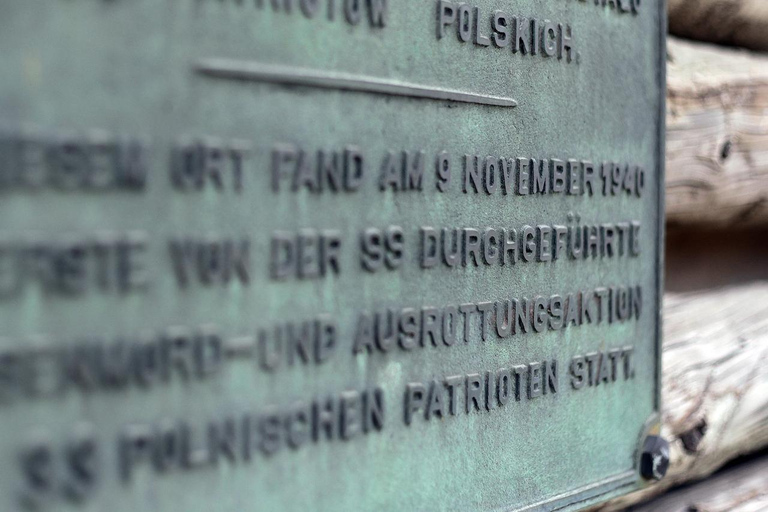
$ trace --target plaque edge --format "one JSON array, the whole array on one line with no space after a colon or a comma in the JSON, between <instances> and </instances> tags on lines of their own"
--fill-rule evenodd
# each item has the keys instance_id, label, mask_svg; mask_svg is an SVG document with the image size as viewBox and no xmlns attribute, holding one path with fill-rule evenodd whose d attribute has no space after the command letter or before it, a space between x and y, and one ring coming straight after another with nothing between
<instances>
[{"instance_id":1,"label":"plaque edge","mask_svg":"<svg viewBox=\"0 0 768 512\"><path fill-rule=\"evenodd\" d=\"M651 418L657 418L660 426L661 413L663 317L662 313L664 289L664 271L665 215L665 191L666 77L667 31L668 24L667 11L667 0L658 0L658 54L657 89L660 93L659 97L656 128L657 151L655 156L656 164L656 213L655 284L656 300L653 314L655 315L654 352L655 370L653 395L654 406ZM635 456L632 467L627 470L594 482L526 506L506 509L506 512L553 512L569 510L581 510L599 505L609 500L644 488L648 485L641 477L638 472L637 456ZM601 491L593 494L596 487ZM647 429L647 423L642 429Z\"/></svg>"}]
</instances>

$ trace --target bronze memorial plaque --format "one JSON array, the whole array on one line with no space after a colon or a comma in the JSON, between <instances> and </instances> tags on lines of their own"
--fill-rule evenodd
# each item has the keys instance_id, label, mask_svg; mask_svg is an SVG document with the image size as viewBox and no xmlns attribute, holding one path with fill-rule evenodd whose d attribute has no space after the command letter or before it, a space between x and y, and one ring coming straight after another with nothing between
<instances>
[{"instance_id":1,"label":"bronze memorial plaque","mask_svg":"<svg viewBox=\"0 0 768 512\"><path fill-rule=\"evenodd\" d=\"M334 511L575 510L642 487L661 469L649 448L658 433L661 252L662 235L665 17L663 3L649 0L60 0L0 0L0 510L201 512Z\"/></svg>"}]
</instances>

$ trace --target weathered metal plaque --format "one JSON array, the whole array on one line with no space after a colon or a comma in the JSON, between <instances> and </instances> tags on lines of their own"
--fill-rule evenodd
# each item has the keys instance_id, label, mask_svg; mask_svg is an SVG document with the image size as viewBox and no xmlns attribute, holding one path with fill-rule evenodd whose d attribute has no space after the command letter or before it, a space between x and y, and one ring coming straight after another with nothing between
<instances>
[{"instance_id":1,"label":"weathered metal plaque","mask_svg":"<svg viewBox=\"0 0 768 512\"><path fill-rule=\"evenodd\" d=\"M662 2L647 0L475 0L471 2L421 0L2 0L0 10L0 480L0 510L151 511L572 510L642 487L638 452L659 408L659 325L665 26Z\"/></svg>"}]
</instances>

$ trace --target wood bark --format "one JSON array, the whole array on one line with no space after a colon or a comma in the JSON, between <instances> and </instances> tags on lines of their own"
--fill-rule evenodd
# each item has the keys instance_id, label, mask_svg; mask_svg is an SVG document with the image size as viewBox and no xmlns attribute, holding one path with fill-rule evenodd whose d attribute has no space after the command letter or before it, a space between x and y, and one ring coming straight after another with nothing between
<instances>
[{"instance_id":1,"label":"wood bark","mask_svg":"<svg viewBox=\"0 0 768 512\"><path fill-rule=\"evenodd\" d=\"M628 505L641 502L676 485L708 476L727 462L741 455L758 451L768 445L768 281L742 286L702 292L665 295L663 341L662 435L671 443L671 462L669 472L664 479L644 490L619 499L604 506L602 510L618 510Z\"/></svg>"},{"instance_id":2,"label":"wood bark","mask_svg":"<svg viewBox=\"0 0 768 512\"><path fill-rule=\"evenodd\" d=\"M747 52L682 41L670 38L668 48L667 139L666 166L667 216L669 222L723 227L732 225L768 223L768 56L760 56Z\"/></svg>"},{"instance_id":3,"label":"wood bark","mask_svg":"<svg viewBox=\"0 0 768 512\"><path fill-rule=\"evenodd\" d=\"M672 34L697 40L729 45L734 45L757 50L768 50L768 3L764 0L668 0L669 30Z\"/></svg>"}]
</instances>

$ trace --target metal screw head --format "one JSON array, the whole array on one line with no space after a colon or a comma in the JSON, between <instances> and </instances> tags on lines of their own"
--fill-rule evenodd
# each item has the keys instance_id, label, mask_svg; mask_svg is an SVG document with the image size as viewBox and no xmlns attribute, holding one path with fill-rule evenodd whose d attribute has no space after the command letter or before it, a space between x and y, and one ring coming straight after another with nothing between
<instances>
[{"instance_id":1,"label":"metal screw head","mask_svg":"<svg viewBox=\"0 0 768 512\"><path fill-rule=\"evenodd\" d=\"M640 472L643 477L650 480L661 480L666 474L669 466L670 458L670 452L669 443L659 436L651 435L645 439L640 459Z\"/></svg>"}]
</instances>

